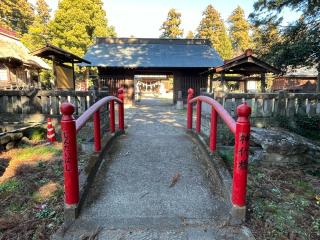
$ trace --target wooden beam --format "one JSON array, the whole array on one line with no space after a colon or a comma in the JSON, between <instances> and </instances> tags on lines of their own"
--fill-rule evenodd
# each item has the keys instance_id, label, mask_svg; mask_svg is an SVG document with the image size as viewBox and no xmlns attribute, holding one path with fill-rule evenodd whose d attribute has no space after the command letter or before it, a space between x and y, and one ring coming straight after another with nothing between
<instances>
[{"instance_id":1,"label":"wooden beam","mask_svg":"<svg viewBox=\"0 0 320 240\"><path fill-rule=\"evenodd\" d=\"M261 92L263 92L264 93L266 89L266 74L265 73L261 73Z\"/></svg>"}]
</instances>

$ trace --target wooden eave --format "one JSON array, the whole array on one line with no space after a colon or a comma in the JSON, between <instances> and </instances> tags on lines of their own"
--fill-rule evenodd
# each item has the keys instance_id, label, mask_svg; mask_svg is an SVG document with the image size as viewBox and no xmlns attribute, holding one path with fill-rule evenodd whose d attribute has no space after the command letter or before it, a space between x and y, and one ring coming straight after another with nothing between
<instances>
[{"instance_id":1,"label":"wooden eave","mask_svg":"<svg viewBox=\"0 0 320 240\"><path fill-rule=\"evenodd\" d=\"M37 50L33 52L32 51L32 55L40 57L46 59L55 61L61 63L85 63L89 64L92 63L88 61L73 54L55 46L48 44L46 46Z\"/></svg>"},{"instance_id":2,"label":"wooden eave","mask_svg":"<svg viewBox=\"0 0 320 240\"><path fill-rule=\"evenodd\" d=\"M210 69L207 73L218 73L235 74L248 75L265 73L269 73L280 74L281 72L282 71L261 60L254 56L253 56L251 52L247 53L249 54L246 53L236 57L230 60L226 60L224 64L220 66L216 67Z\"/></svg>"}]
</instances>

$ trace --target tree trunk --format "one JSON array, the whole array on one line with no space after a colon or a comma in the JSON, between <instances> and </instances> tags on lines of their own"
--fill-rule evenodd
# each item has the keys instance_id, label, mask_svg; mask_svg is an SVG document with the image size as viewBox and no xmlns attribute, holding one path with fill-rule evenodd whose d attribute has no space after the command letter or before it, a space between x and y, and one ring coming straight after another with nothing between
<instances>
[{"instance_id":1,"label":"tree trunk","mask_svg":"<svg viewBox=\"0 0 320 240\"><path fill-rule=\"evenodd\" d=\"M318 72L317 79L316 92L319 93L320 93L320 64L319 62L317 69Z\"/></svg>"}]
</instances>

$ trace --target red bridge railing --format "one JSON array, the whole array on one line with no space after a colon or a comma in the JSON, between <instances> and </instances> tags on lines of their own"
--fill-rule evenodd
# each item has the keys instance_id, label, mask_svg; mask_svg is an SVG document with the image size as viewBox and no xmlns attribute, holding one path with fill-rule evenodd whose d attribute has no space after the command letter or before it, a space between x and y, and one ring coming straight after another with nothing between
<instances>
[{"instance_id":1,"label":"red bridge railing","mask_svg":"<svg viewBox=\"0 0 320 240\"><path fill-rule=\"evenodd\" d=\"M240 207L246 206L246 193L249 149L250 125L249 117L251 113L251 109L246 102L237 107L237 113L238 117L236 122L231 116L219 103L210 97L200 96L193 98L194 94L193 88L188 89L187 118L187 128L192 130L193 111L192 104L196 102L196 132L200 134L201 128L201 115L202 101L208 104L212 107L211 111L209 147L211 152L216 151L217 127L217 117L219 115L235 136L234 157L234 162L231 199L233 205Z\"/></svg>"},{"instance_id":2,"label":"red bridge railing","mask_svg":"<svg viewBox=\"0 0 320 240\"><path fill-rule=\"evenodd\" d=\"M87 109L76 121L73 115L75 108L71 103L63 103L60 108L63 115L62 117L61 124L63 147L64 175L65 197L65 203L68 205L75 205L79 203L79 175L78 170L77 147L77 133L93 115L94 121L94 143L95 151L98 152L101 150L100 121L100 108L109 103L110 128L112 133L115 132L115 102L118 102L118 124L119 130L124 132L124 92L121 87L118 91L118 97L110 96L103 98Z\"/></svg>"}]
</instances>

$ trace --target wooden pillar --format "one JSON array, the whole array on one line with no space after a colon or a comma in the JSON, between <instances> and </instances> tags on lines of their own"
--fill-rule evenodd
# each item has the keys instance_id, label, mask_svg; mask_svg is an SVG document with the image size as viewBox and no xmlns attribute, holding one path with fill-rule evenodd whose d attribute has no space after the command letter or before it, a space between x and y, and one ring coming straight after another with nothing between
<instances>
[{"instance_id":1,"label":"wooden pillar","mask_svg":"<svg viewBox=\"0 0 320 240\"><path fill-rule=\"evenodd\" d=\"M209 86L210 90L209 88L210 92L213 92L213 88L212 90L213 86L213 74L212 72L209 76L210 80L210 88Z\"/></svg>"},{"instance_id":2,"label":"wooden pillar","mask_svg":"<svg viewBox=\"0 0 320 240\"><path fill-rule=\"evenodd\" d=\"M223 71L221 74L221 82L222 90L225 91L225 74Z\"/></svg>"},{"instance_id":3,"label":"wooden pillar","mask_svg":"<svg viewBox=\"0 0 320 240\"><path fill-rule=\"evenodd\" d=\"M75 73L74 66L74 62L72 62L72 68L73 80L73 84L74 92L76 89L76 82Z\"/></svg>"},{"instance_id":4,"label":"wooden pillar","mask_svg":"<svg viewBox=\"0 0 320 240\"><path fill-rule=\"evenodd\" d=\"M55 61L55 56L52 56L52 62L53 70L54 80L54 84L53 89L56 89L57 87L57 83L58 79L57 78L57 74L55 66L56 62Z\"/></svg>"},{"instance_id":5,"label":"wooden pillar","mask_svg":"<svg viewBox=\"0 0 320 240\"><path fill-rule=\"evenodd\" d=\"M244 80L244 92L247 93L248 91L247 84L248 86L248 80Z\"/></svg>"},{"instance_id":6,"label":"wooden pillar","mask_svg":"<svg viewBox=\"0 0 320 240\"><path fill-rule=\"evenodd\" d=\"M263 92L263 94L266 90L266 74L265 73L261 73L261 92Z\"/></svg>"},{"instance_id":7,"label":"wooden pillar","mask_svg":"<svg viewBox=\"0 0 320 240\"><path fill-rule=\"evenodd\" d=\"M173 75L174 86L174 90L173 97L174 103L176 103L178 95L178 91L179 91L183 90L181 88L181 73L179 72L174 72Z\"/></svg>"}]
</instances>

